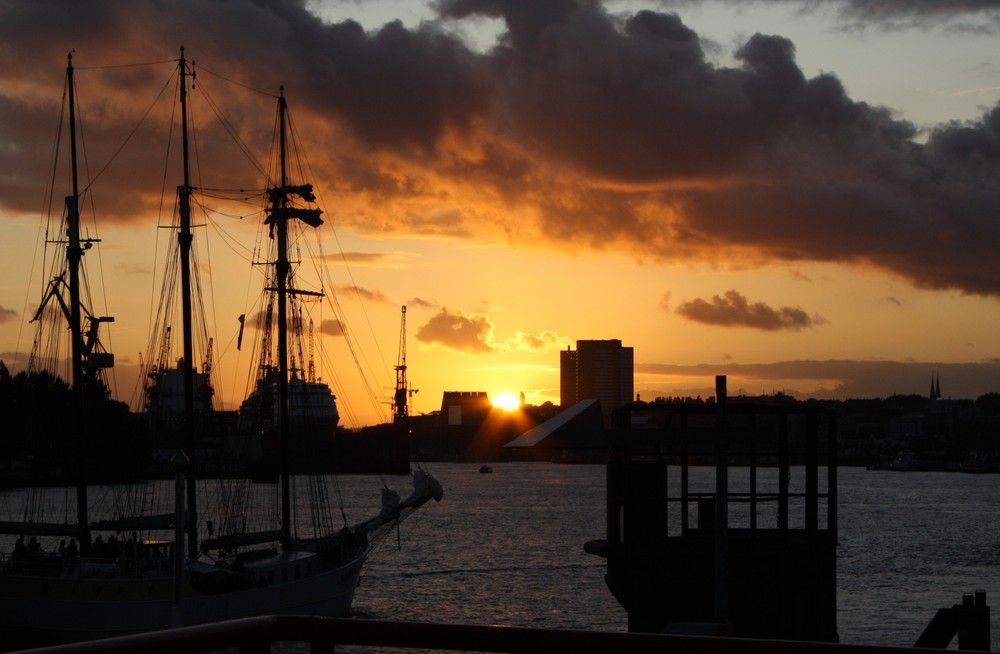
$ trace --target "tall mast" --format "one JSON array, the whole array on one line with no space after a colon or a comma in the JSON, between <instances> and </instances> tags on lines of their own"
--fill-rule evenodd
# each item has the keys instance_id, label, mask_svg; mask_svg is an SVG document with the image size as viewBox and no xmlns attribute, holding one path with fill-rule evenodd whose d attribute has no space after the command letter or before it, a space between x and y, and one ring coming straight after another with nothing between
<instances>
[{"instance_id":1,"label":"tall mast","mask_svg":"<svg viewBox=\"0 0 1000 654\"><path fill-rule=\"evenodd\" d=\"M72 54L68 54L67 70L71 161L72 195L66 197L67 223L67 259L69 271L70 315L73 402L78 454L77 505L77 520L80 531L81 546L89 550L87 482L85 421L82 322L80 295L80 275L79 270L83 252L80 239L79 218L79 197L77 159L74 72L72 64Z\"/></svg>"},{"instance_id":2,"label":"tall mast","mask_svg":"<svg viewBox=\"0 0 1000 654\"><path fill-rule=\"evenodd\" d=\"M279 408L280 430L281 507L282 517L281 529L283 543L290 539L290 447L288 421L288 373L287 350L287 283L290 266L287 253L287 196L284 191L287 187L286 148L286 116L287 106L282 88L279 97L279 158L280 174L279 185L282 191L277 197L275 216L277 221L277 253L276 268L278 303Z\"/></svg>"},{"instance_id":3,"label":"tall mast","mask_svg":"<svg viewBox=\"0 0 1000 654\"><path fill-rule=\"evenodd\" d=\"M179 62L180 97L182 130L183 182L178 188L180 225L178 235L181 269L182 329L183 356L181 367L184 384L185 452L192 465L195 459L196 437L194 397L191 276L190 252L193 238L190 216L190 198L191 192L189 168L189 151L187 117L187 68L183 45ZM192 559L198 555L197 523L197 505L195 475L191 473L187 479L187 516L188 554Z\"/></svg>"},{"instance_id":4,"label":"tall mast","mask_svg":"<svg viewBox=\"0 0 1000 654\"><path fill-rule=\"evenodd\" d=\"M283 542L289 542L291 535L290 487L290 457L288 367L287 301L289 294L322 296L322 293L299 290L288 286L291 268L288 256L287 228L289 219L298 218L310 226L317 227L322 223L321 210L289 206L289 196L298 196L307 202L316 201L310 184L288 185L286 154L287 106L282 87L279 97L279 186L268 191L270 203L268 222L277 233L277 254L275 264L276 288L278 303L278 359L280 462L281 492L281 529Z\"/></svg>"}]
</instances>

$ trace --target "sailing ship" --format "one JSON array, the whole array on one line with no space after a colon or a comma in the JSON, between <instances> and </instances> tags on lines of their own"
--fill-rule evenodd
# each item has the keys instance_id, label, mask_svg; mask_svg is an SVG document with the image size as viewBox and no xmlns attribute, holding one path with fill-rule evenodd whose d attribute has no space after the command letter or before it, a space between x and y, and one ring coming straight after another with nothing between
<instances>
[{"instance_id":1,"label":"sailing ship","mask_svg":"<svg viewBox=\"0 0 1000 654\"><path fill-rule=\"evenodd\" d=\"M262 384L276 386L280 448L280 520L272 528L246 532L247 509L233 508L214 525L206 519L207 538L199 538L199 491L205 481L186 474L196 456L198 443L195 404L197 374L193 365L190 283L190 186L187 170L186 92L189 73L183 50L178 61L185 166L183 182L178 189L180 229L178 233L182 286L184 356L178 362L184 399L184 441L173 458L176 474L174 511L140 516L135 501L120 503L111 516L92 515L87 491L84 390L87 369L112 363L106 353L88 353L80 300L80 261L89 243L80 239L76 171L74 71L70 56L67 75L73 190L66 199L68 299L60 297L72 336L72 378L80 451L75 520L1 522L0 533L19 536L16 546L0 560L0 633L6 646L80 641L249 616L287 613L338 616L348 614L368 553L409 515L431 499L441 500L441 484L419 469L413 473L413 492L403 500L395 491L382 488L381 507L373 518L353 525L335 523L329 511L324 518L313 518L314 534L304 537L292 523L293 481L288 471L291 435L289 415L288 297L296 295L288 256L287 227L294 219L318 228L321 210L303 205L314 202L311 185L290 183L285 166L285 134L287 105L283 93L279 96L280 172L276 184L267 191L267 222L278 244L272 279L276 298L277 358ZM70 540L56 552L41 552L37 537ZM325 496L324 479L308 482L309 496ZM225 482L232 492L233 479Z\"/></svg>"}]
</instances>

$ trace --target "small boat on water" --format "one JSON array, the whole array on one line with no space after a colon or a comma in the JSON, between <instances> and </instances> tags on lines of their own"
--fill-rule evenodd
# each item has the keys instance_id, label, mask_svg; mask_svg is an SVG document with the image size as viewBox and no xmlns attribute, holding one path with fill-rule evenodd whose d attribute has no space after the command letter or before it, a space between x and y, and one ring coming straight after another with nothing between
<instances>
[{"instance_id":1,"label":"small boat on water","mask_svg":"<svg viewBox=\"0 0 1000 654\"><path fill-rule=\"evenodd\" d=\"M971 453L963 462L959 464L959 471L967 473L982 474L997 473L1000 469L995 459L981 451L977 450Z\"/></svg>"},{"instance_id":2,"label":"small boat on water","mask_svg":"<svg viewBox=\"0 0 1000 654\"><path fill-rule=\"evenodd\" d=\"M289 297L296 295L288 252L287 227L295 220L314 228L322 224L310 184L292 184L285 167L287 107L283 93L278 100L280 170L267 192L266 215L277 246L268 281L274 294L277 356L261 377L255 392L271 396L268 429L278 435L280 516L269 529L248 529L247 487L226 479L230 502L216 522L203 513L198 494L206 482L185 474L198 452L194 389L209 386L192 364L190 281L190 184L187 178L187 91L191 78L182 49L178 67L185 156L184 181L178 188L180 215L178 237L184 311L184 354L176 369L160 368L152 386L163 394L157 401L183 396L183 437L173 461L177 475L175 511L147 516L140 501L149 488L124 492L107 515L97 515L87 495L86 442L81 440L75 519L48 521L34 518L0 523L0 533L19 536L11 551L0 555L0 629L5 647L79 641L250 616L293 613L341 617L349 612L363 566L372 548L406 517L432 499L442 499L441 484L419 469L413 473L413 491L406 497L383 487L380 510L372 518L353 525L334 519L335 509L317 506L311 535L299 534L291 509L306 500L295 496L289 467L295 387L309 388L333 399L328 386L291 375L288 354ZM75 423L81 439L86 431L85 387L88 371L111 364L110 357L96 350L89 358L81 315L81 259L87 245L80 238L78 209L79 201L74 164L73 191L66 199L66 259L68 298L57 298L64 308L73 346L73 387L76 399ZM67 79L71 144L75 164L74 71L70 58ZM325 479L308 480L299 491L312 499L326 499ZM57 551L42 551L38 538L64 540ZM198 534L202 525L208 537Z\"/></svg>"},{"instance_id":3,"label":"small boat on water","mask_svg":"<svg viewBox=\"0 0 1000 654\"><path fill-rule=\"evenodd\" d=\"M958 465L944 460L923 458L918 456L910 449L903 449L889 464L888 469L893 471L908 472L949 472L958 470Z\"/></svg>"}]
</instances>

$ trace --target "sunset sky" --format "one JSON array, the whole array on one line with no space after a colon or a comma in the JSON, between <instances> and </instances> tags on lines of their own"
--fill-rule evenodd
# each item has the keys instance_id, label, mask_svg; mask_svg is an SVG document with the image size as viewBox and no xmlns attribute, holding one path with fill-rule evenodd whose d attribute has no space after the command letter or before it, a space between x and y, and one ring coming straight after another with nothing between
<instances>
[{"instance_id":1,"label":"sunset sky","mask_svg":"<svg viewBox=\"0 0 1000 654\"><path fill-rule=\"evenodd\" d=\"M0 358L13 370L24 368L34 335L32 317L47 279L41 263L45 205L68 52L73 51L85 145L86 227L103 241L85 256L98 314L115 316L109 339L117 361L115 397L133 403L138 365L147 352L167 242L179 168L167 150L175 62L182 44L198 75L190 98L195 119L196 185L217 188L262 188L260 175L227 139L214 114L221 111L260 162L267 158L278 88L283 85L327 220L317 239L301 245L303 278L322 261L331 302L314 306L320 374L334 387L346 425L370 424L387 417L398 350L401 305L407 309L408 362L415 414L439 409L442 391L524 392L527 403L559 402L559 351L581 339L619 339L635 351L635 391L642 397L711 395L715 374L728 374L730 393L791 393L801 397L844 398L926 393L935 374L945 396L971 399L1000 387L1000 22L1000 4L992 0L651 0L526 2L493 0L302 2L278 0L78 2L0 0ZM240 215L221 207L195 222L209 333L215 338L216 392L223 408L239 406L253 362L246 347L237 352L238 315L253 315L260 274L248 261L258 233L252 209ZM57 215L66 189L62 177L53 193Z\"/></svg>"}]
</instances>

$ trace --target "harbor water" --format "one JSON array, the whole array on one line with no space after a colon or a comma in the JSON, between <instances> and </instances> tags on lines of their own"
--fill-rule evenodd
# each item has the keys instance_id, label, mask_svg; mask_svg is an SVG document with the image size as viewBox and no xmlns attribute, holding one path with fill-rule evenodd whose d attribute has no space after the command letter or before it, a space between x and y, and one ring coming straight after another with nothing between
<instances>
[{"instance_id":1,"label":"harbor water","mask_svg":"<svg viewBox=\"0 0 1000 654\"><path fill-rule=\"evenodd\" d=\"M353 604L358 618L484 625L496 624L539 628L626 631L628 618L604 585L604 560L584 553L584 541L605 538L605 468L601 465L565 465L545 463L493 463L491 474L480 473L478 464L430 463L422 466L443 483L444 501L426 506L388 538L367 564ZM911 646L938 609L960 603L963 594L985 589L989 603L1000 607L1000 475L948 473L869 471L859 468L839 469L838 630L843 643ZM379 489L384 483L406 495L407 477L346 476L338 478L333 495L342 498L348 521L362 521L379 508ZM0 520L25 519L17 514L29 490L0 490ZM712 488L714 469L692 468L692 487ZM745 480L746 469L731 470L731 487L736 491ZM992 646L1000 647L997 612L994 607ZM72 494L51 488L53 506ZM761 469L757 477L763 485L774 470ZM4 536L0 549L10 552L10 544ZM792 469L793 491L800 473Z\"/></svg>"},{"instance_id":2,"label":"harbor water","mask_svg":"<svg viewBox=\"0 0 1000 654\"><path fill-rule=\"evenodd\" d=\"M383 619L625 631L628 617L605 587L603 559L583 553L585 540L605 537L605 466L511 463L494 465L492 474L481 474L473 464L428 464L427 468L445 484L445 499L401 529L401 550L391 541L369 566L355 597L355 610L361 616ZM993 607L1000 607L1000 475L874 471L844 467L839 471L838 630L843 643L911 646L939 608L961 603L962 595L982 588ZM699 476L706 490L712 486L713 468L692 468L692 486ZM1000 609L993 608L992 648L1000 648ZM731 470L735 491L745 470Z\"/></svg>"}]
</instances>

